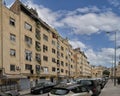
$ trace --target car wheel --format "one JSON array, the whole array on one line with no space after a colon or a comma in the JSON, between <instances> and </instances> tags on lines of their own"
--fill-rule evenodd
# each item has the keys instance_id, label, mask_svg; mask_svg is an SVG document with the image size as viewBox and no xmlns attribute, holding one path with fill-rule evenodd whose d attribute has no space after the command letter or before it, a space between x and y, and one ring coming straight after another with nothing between
<instances>
[{"instance_id":1,"label":"car wheel","mask_svg":"<svg viewBox=\"0 0 120 96\"><path fill-rule=\"evenodd\" d=\"M10 94L8 94L8 96L13 96Z\"/></svg>"},{"instance_id":2,"label":"car wheel","mask_svg":"<svg viewBox=\"0 0 120 96\"><path fill-rule=\"evenodd\" d=\"M40 94L43 94L43 90L40 90Z\"/></svg>"}]
</instances>

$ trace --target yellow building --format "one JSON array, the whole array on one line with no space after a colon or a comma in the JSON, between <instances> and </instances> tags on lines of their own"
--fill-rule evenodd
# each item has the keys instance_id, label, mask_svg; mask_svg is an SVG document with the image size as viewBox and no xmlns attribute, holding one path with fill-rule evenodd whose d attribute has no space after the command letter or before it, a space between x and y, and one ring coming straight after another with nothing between
<instances>
[{"instance_id":1,"label":"yellow building","mask_svg":"<svg viewBox=\"0 0 120 96\"><path fill-rule=\"evenodd\" d=\"M116 68L117 68L116 73L116 77L120 77L120 61L119 63ZM113 72L114 73L113 71L115 70L111 69L112 71L111 70L111 75L114 76Z\"/></svg>"},{"instance_id":2,"label":"yellow building","mask_svg":"<svg viewBox=\"0 0 120 96\"><path fill-rule=\"evenodd\" d=\"M39 80L49 80L53 81L58 79L73 78L82 76L83 77L90 77L91 69L89 62L88 63L87 58L84 53L79 50L80 51L75 51L69 43L67 39L62 38L55 29L51 28L49 25L39 18L37 13L36 10L35 10L24 5L18 0L16 0L9 10L6 6L2 5L2 0L0 0L0 79L0 83L4 84L5 83L16 82L20 84L21 85L25 85L23 84L29 85L25 88L29 88L31 86L29 86L32 81Z\"/></svg>"},{"instance_id":3,"label":"yellow building","mask_svg":"<svg viewBox=\"0 0 120 96\"><path fill-rule=\"evenodd\" d=\"M92 66L92 78L102 78L103 76L103 72L105 69L105 67L101 66Z\"/></svg>"},{"instance_id":4,"label":"yellow building","mask_svg":"<svg viewBox=\"0 0 120 96\"><path fill-rule=\"evenodd\" d=\"M81 51L80 48L76 48L75 50L74 48L75 56L74 54L76 65L76 77L78 78L82 77L80 78L88 78L89 76L89 79L92 75L92 67L89 63L85 54L83 54L85 53Z\"/></svg>"}]
</instances>

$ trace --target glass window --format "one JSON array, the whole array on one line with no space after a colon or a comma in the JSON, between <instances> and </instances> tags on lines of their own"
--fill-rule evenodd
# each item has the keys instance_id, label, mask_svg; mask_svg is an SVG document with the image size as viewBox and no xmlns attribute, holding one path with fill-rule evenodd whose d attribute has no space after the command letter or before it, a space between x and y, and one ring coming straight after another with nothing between
<instances>
[{"instance_id":1,"label":"glass window","mask_svg":"<svg viewBox=\"0 0 120 96\"><path fill-rule=\"evenodd\" d=\"M52 58L52 62L56 63L56 59L54 58Z\"/></svg>"},{"instance_id":2,"label":"glass window","mask_svg":"<svg viewBox=\"0 0 120 96\"><path fill-rule=\"evenodd\" d=\"M43 69L44 73L48 73L48 68L47 67L43 67Z\"/></svg>"},{"instance_id":3,"label":"glass window","mask_svg":"<svg viewBox=\"0 0 120 96\"><path fill-rule=\"evenodd\" d=\"M24 24L25 29L30 30L28 31L32 31L32 26L26 22L25 21L25 26Z\"/></svg>"},{"instance_id":4,"label":"glass window","mask_svg":"<svg viewBox=\"0 0 120 96\"><path fill-rule=\"evenodd\" d=\"M40 65L36 65L36 71L40 71Z\"/></svg>"},{"instance_id":5,"label":"glass window","mask_svg":"<svg viewBox=\"0 0 120 96\"><path fill-rule=\"evenodd\" d=\"M32 61L32 52L28 50L25 50L25 59L28 61Z\"/></svg>"},{"instance_id":6,"label":"glass window","mask_svg":"<svg viewBox=\"0 0 120 96\"><path fill-rule=\"evenodd\" d=\"M48 51L48 46L44 45L43 46L43 52Z\"/></svg>"},{"instance_id":7,"label":"glass window","mask_svg":"<svg viewBox=\"0 0 120 96\"><path fill-rule=\"evenodd\" d=\"M29 64L25 64L25 69L28 70L32 70L32 65Z\"/></svg>"},{"instance_id":8,"label":"glass window","mask_svg":"<svg viewBox=\"0 0 120 96\"><path fill-rule=\"evenodd\" d=\"M43 39L46 41L48 41L48 36L44 34L43 35Z\"/></svg>"},{"instance_id":9,"label":"glass window","mask_svg":"<svg viewBox=\"0 0 120 96\"><path fill-rule=\"evenodd\" d=\"M56 51L56 50L52 48L52 53L54 53L55 55Z\"/></svg>"},{"instance_id":10,"label":"glass window","mask_svg":"<svg viewBox=\"0 0 120 96\"><path fill-rule=\"evenodd\" d=\"M37 28L36 30L36 34L35 35L38 40L42 39L41 38L40 36L40 32Z\"/></svg>"},{"instance_id":11,"label":"glass window","mask_svg":"<svg viewBox=\"0 0 120 96\"><path fill-rule=\"evenodd\" d=\"M16 36L14 34L10 34L10 40L15 42L16 40Z\"/></svg>"},{"instance_id":12,"label":"glass window","mask_svg":"<svg viewBox=\"0 0 120 96\"><path fill-rule=\"evenodd\" d=\"M16 50L14 49L10 49L10 55L12 56L16 56Z\"/></svg>"},{"instance_id":13,"label":"glass window","mask_svg":"<svg viewBox=\"0 0 120 96\"><path fill-rule=\"evenodd\" d=\"M41 55L36 53L36 59L37 61L41 61Z\"/></svg>"},{"instance_id":14,"label":"glass window","mask_svg":"<svg viewBox=\"0 0 120 96\"><path fill-rule=\"evenodd\" d=\"M64 71L62 68L61 70L62 74Z\"/></svg>"},{"instance_id":15,"label":"glass window","mask_svg":"<svg viewBox=\"0 0 120 96\"><path fill-rule=\"evenodd\" d=\"M55 41L53 39L52 41L52 45L55 45Z\"/></svg>"},{"instance_id":16,"label":"glass window","mask_svg":"<svg viewBox=\"0 0 120 96\"><path fill-rule=\"evenodd\" d=\"M15 65L11 64L10 67L10 71L15 71Z\"/></svg>"},{"instance_id":17,"label":"glass window","mask_svg":"<svg viewBox=\"0 0 120 96\"><path fill-rule=\"evenodd\" d=\"M55 72L56 70L56 68L54 67L52 67L52 72Z\"/></svg>"},{"instance_id":18,"label":"glass window","mask_svg":"<svg viewBox=\"0 0 120 96\"><path fill-rule=\"evenodd\" d=\"M15 19L11 18L10 19L9 21L10 25L15 26Z\"/></svg>"},{"instance_id":19,"label":"glass window","mask_svg":"<svg viewBox=\"0 0 120 96\"><path fill-rule=\"evenodd\" d=\"M64 62L62 61L61 60L61 65L64 66Z\"/></svg>"},{"instance_id":20,"label":"glass window","mask_svg":"<svg viewBox=\"0 0 120 96\"><path fill-rule=\"evenodd\" d=\"M25 42L28 44L32 44L32 38L31 38L27 36L25 36Z\"/></svg>"},{"instance_id":21,"label":"glass window","mask_svg":"<svg viewBox=\"0 0 120 96\"><path fill-rule=\"evenodd\" d=\"M41 51L41 49L40 42L36 41L35 43L36 45L36 49L37 51Z\"/></svg>"},{"instance_id":22,"label":"glass window","mask_svg":"<svg viewBox=\"0 0 120 96\"><path fill-rule=\"evenodd\" d=\"M58 95L67 95L69 91L70 90L59 88L53 88L50 92L51 94Z\"/></svg>"},{"instance_id":23,"label":"glass window","mask_svg":"<svg viewBox=\"0 0 120 96\"><path fill-rule=\"evenodd\" d=\"M48 61L48 57L47 56L43 56L43 60L46 61Z\"/></svg>"}]
</instances>

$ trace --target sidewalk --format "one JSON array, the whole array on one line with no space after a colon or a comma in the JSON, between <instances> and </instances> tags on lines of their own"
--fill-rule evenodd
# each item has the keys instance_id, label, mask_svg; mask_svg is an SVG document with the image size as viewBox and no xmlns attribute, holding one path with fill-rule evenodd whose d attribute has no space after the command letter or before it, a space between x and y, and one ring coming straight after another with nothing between
<instances>
[{"instance_id":1,"label":"sidewalk","mask_svg":"<svg viewBox=\"0 0 120 96\"><path fill-rule=\"evenodd\" d=\"M26 89L26 90L19 91L20 95L30 94L28 93L30 93L30 89Z\"/></svg>"},{"instance_id":2,"label":"sidewalk","mask_svg":"<svg viewBox=\"0 0 120 96\"><path fill-rule=\"evenodd\" d=\"M120 85L116 84L116 86L114 86L114 82L111 80L110 79L102 90L100 95L98 96L120 96Z\"/></svg>"}]
</instances>

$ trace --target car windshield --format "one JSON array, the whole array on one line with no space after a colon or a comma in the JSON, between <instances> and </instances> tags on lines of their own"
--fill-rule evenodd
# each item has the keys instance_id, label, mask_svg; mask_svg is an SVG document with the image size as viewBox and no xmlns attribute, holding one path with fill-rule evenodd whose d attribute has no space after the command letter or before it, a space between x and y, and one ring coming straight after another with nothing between
<instances>
[{"instance_id":1,"label":"car windshield","mask_svg":"<svg viewBox=\"0 0 120 96\"><path fill-rule=\"evenodd\" d=\"M70 91L66 89L54 88L56 89L52 89L50 93L56 95L65 95Z\"/></svg>"},{"instance_id":2,"label":"car windshield","mask_svg":"<svg viewBox=\"0 0 120 96\"><path fill-rule=\"evenodd\" d=\"M41 83L39 83L35 86L37 87L42 86L46 83L43 82Z\"/></svg>"},{"instance_id":3,"label":"car windshield","mask_svg":"<svg viewBox=\"0 0 120 96\"><path fill-rule=\"evenodd\" d=\"M80 84L84 85L88 85L91 86L92 84L92 82L88 80L82 80L81 79Z\"/></svg>"}]
</instances>

